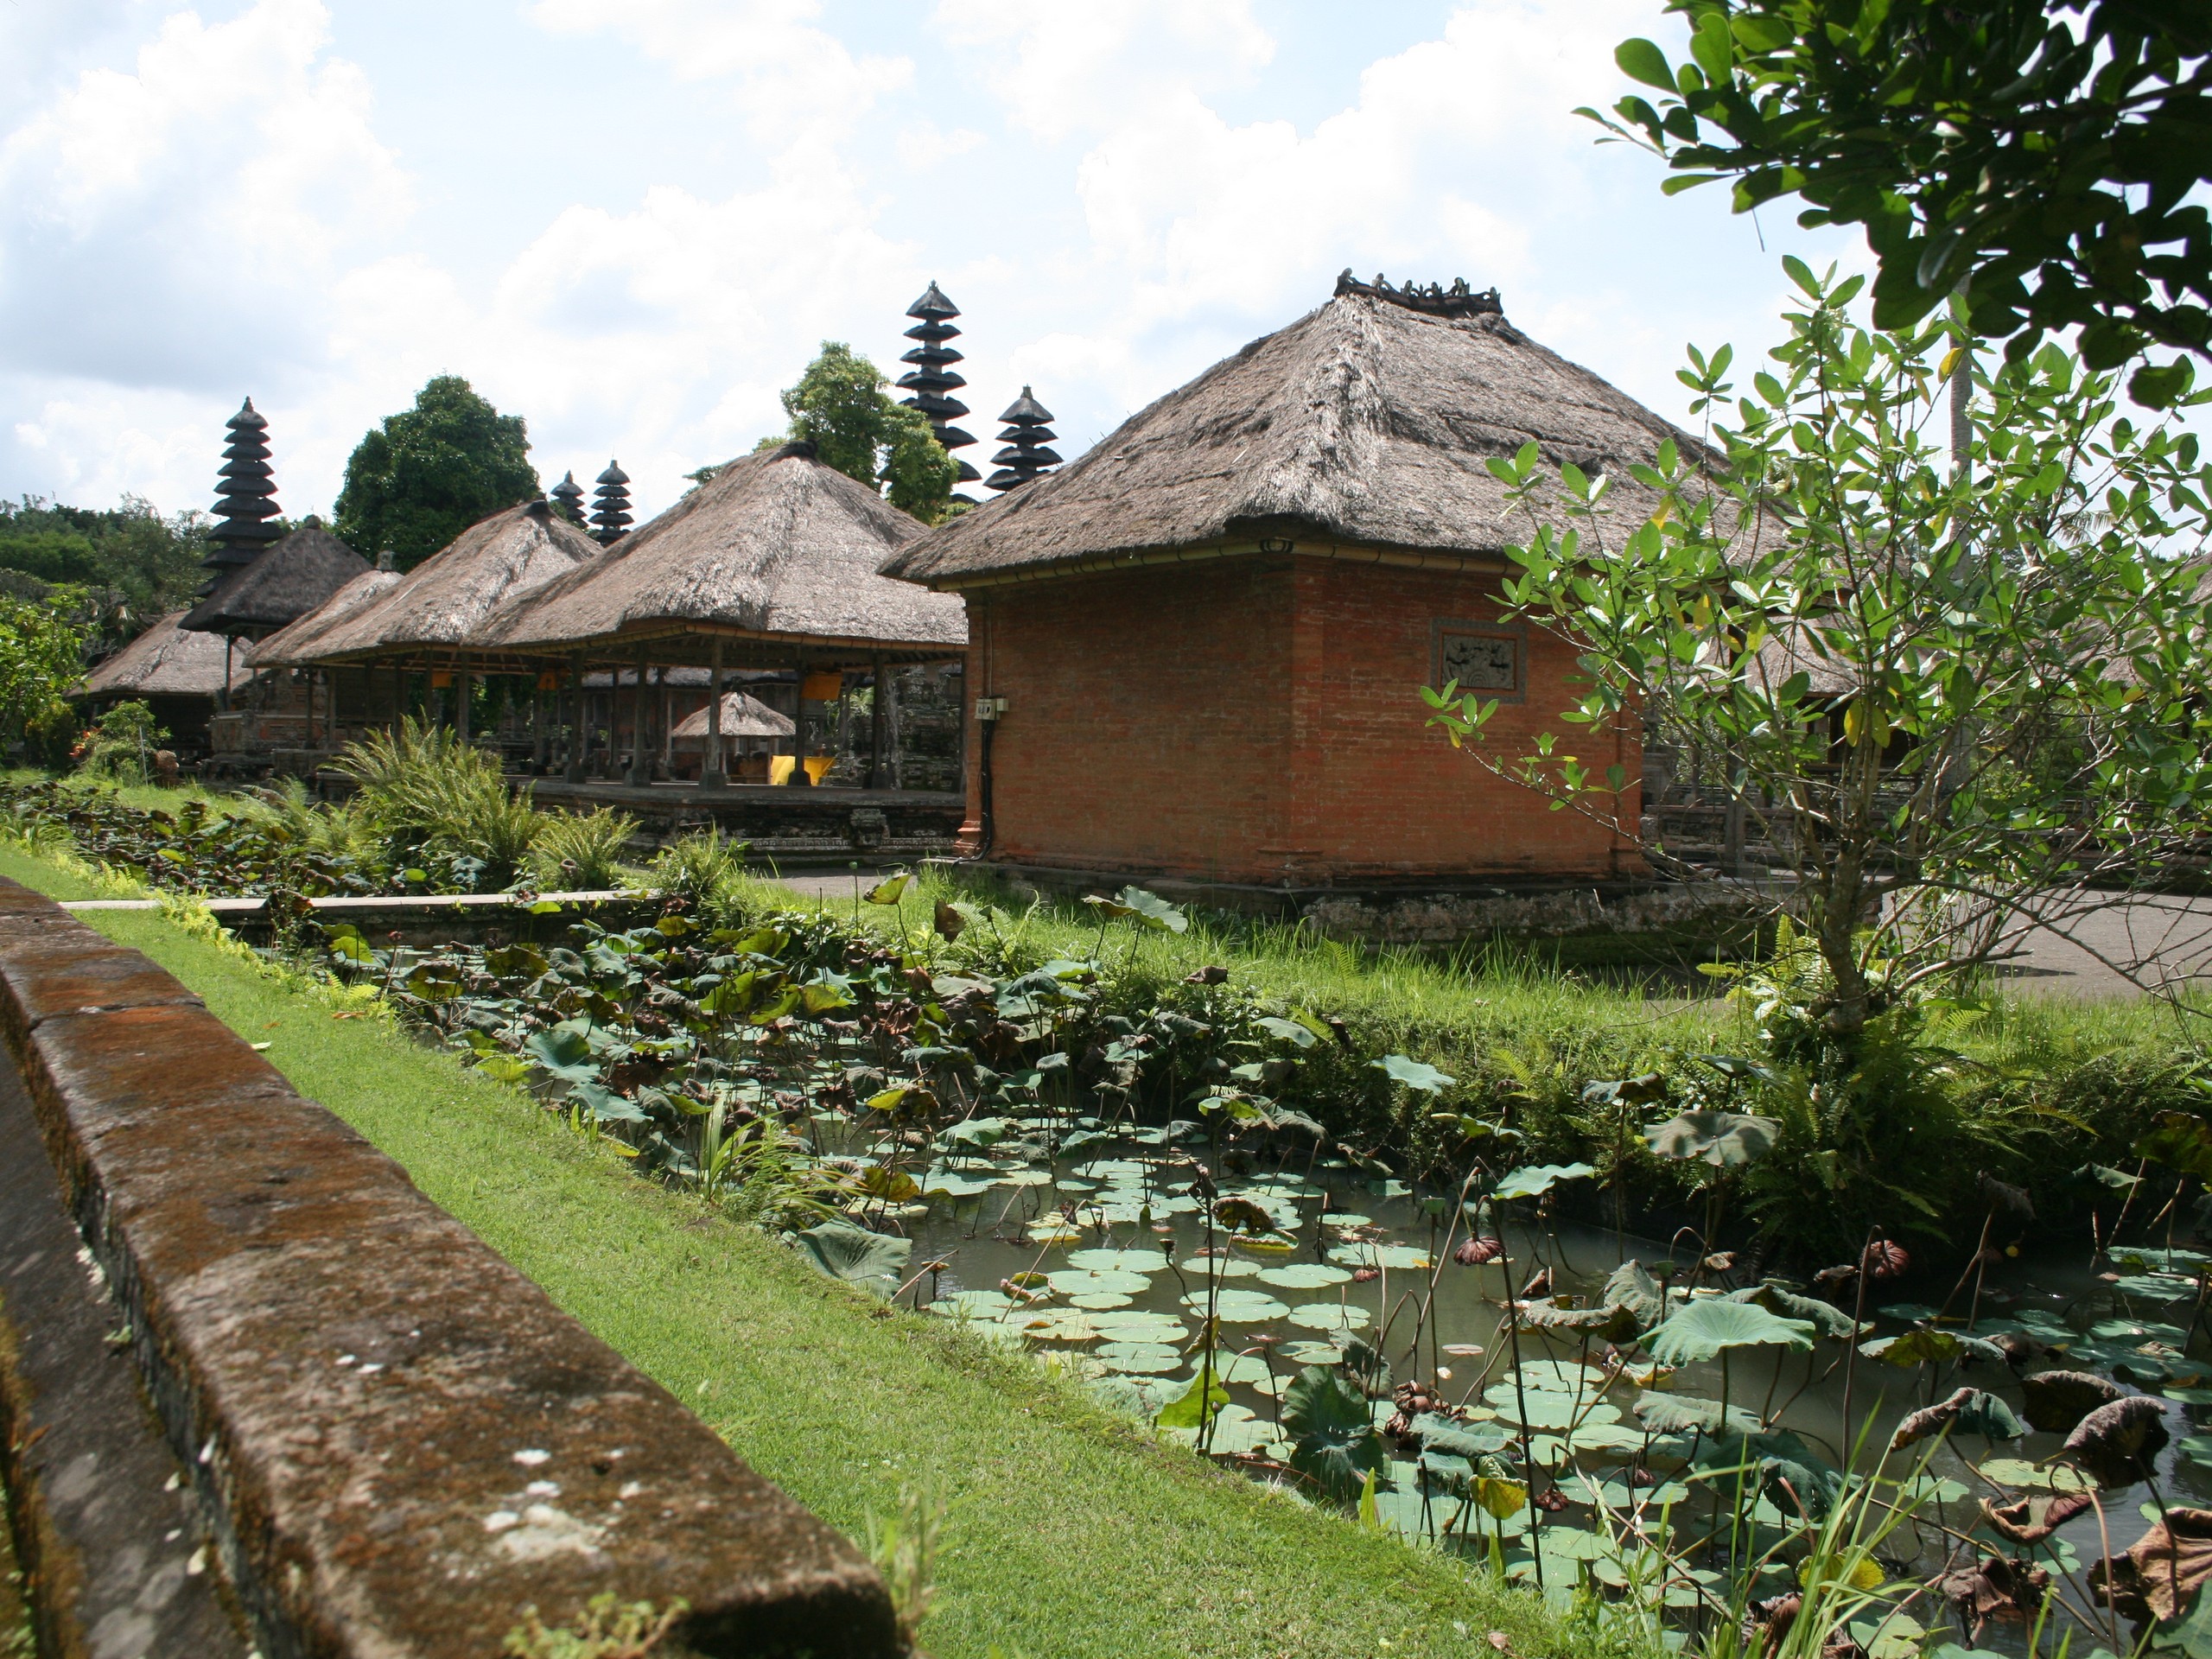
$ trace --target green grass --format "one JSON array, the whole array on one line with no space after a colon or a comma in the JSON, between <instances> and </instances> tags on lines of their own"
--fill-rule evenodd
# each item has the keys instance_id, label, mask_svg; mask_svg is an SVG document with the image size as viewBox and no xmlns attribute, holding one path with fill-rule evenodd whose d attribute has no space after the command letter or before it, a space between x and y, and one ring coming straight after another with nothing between
<instances>
[{"instance_id":1,"label":"green grass","mask_svg":"<svg viewBox=\"0 0 2212 1659\"><path fill-rule=\"evenodd\" d=\"M86 912L86 920L167 966L292 1079L401 1162L416 1183L586 1325L693 1407L747 1459L833 1524L859 1537L870 1513L888 1518L906 1485L934 1485L952 1500L938 1605L923 1636L939 1659L985 1659L994 1649L1044 1659L1170 1655L1332 1656L1489 1653L1484 1633L1506 1629L1528 1653L1560 1650L1560 1635L1529 1596L1497 1591L1459 1566L1276 1497L1149 1439L1022 1357L995 1352L942 1324L889 1310L818 1275L783 1247L632 1175L510 1089L477 1078L379 1019L335 1020L333 1006L158 912ZM0 874L59 894L83 885L41 859L0 846Z\"/></svg>"}]
</instances>

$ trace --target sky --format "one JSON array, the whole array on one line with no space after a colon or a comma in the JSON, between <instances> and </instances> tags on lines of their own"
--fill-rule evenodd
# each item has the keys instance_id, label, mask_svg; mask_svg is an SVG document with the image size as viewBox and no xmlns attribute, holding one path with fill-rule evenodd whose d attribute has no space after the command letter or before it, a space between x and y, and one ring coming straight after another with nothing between
<instances>
[{"instance_id":1,"label":"sky","mask_svg":"<svg viewBox=\"0 0 2212 1659\"><path fill-rule=\"evenodd\" d=\"M1151 400L1327 299L1338 271L1498 287L1515 324L1675 419L1689 396L1673 377L1687 342L1761 351L1779 336L1783 253L1866 268L1855 232L1797 230L1788 206L1738 218L1713 188L1663 198L1661 164L1572 113L1626 91L1611 48L1637 33L1675 47L1658 0L1098 0L1040 5L969 0L10 0L0 18L0 492L99 508L136 494L166 512L211 506L226 419L249 394L267 418L283 511L329 514L352 447L434 374L457 373L527 425L544 483L621 462L643 518L683 493L685 472L744 452L785 423L777 398L825 340L844 340L896 375L906 308L933 279L962 308L973 462L988 474L1000 410L1032 385L1071 458Z\"/></svg>"}]
</instances>

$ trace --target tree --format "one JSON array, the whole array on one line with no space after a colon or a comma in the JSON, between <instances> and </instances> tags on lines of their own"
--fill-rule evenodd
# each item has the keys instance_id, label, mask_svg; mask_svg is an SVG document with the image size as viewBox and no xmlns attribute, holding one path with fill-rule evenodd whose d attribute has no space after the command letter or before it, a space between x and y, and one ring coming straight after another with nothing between
<instances>
[{"instance_id":1,"label":"tree","mask_svg":"<svg viewBox=\"0 0 2212 1659\"><path fill-rule=\"evenodd\" d=\"M206 519L191 511L164 518L147 500L126 496L118 510L71 508L28 496L16 503L0 502L0 569L35 579L17 597L38 595L38 583L80 586L94 594L103 615L103 629L119 642L139 631L149 618L188 605L204 581Z\"/></svg>"},{"instance_id":2,"label":"tree","mask_svg":"<svg viewBox=\"0 0 2212 1659\"><path fill-rule=\"evenodd\" d=\"M1491 466L1531 527L1504 591L1518 612L1574 646L1586 677L1562 722L1602 731L1626 721L1700 735L1790 875L1791 901L1832 980L1816 1012L1832 1034L1854 1034L1886 1000L2005 952L2005 935L2032 918L2061 931L2162 874L2201 830L2211 776L2205 604L2196 597L2212 514L2212 469L2170 416L2143 426L2115 414L2116 380L2050 345L1978 380L1965 466L1928 437L1965 336L1955 321L1901 334L1858 327L1848 310L1862 281L1823 279L1789 260L1805 299L1787 317L1790 337L1733 405L1726 346L1684 371L1715 448L1693 456L1669 444L1632 476L1657 496L1656 511L1615 513L1610 480L1542 465L1533 445ZM1620 771L1598 777L1548 731L1517 755L1491 753L1484 740L1496 705L1449 686L1427 692L1433 721L1495 771L1609 822L1637 823ZM1653 836L1645 844L1654 864L1687 876L1706 875Z\"/></svg>"},{"instance_id":3,"label":"tree","mask_svg":"<svg viewBox=\"0 0 2212 1659\"><path fill-rule=\"evenodd\" d=\"M459 376L434 377L418 393L412 409L392 416L368 432L350 457L334 509L334 531L340 539L372 557L389 548L401 569L411 569L444 547L473 523L540 494L539 477L529 461L525 421L501 414Z\"/></svg>"},{"instance_id":4,"label":"tree","mask_svg":"<svg viewBox=\"0 0 2212 1659\"><path fill-rule=\"evenodd\" d=\"M937 440L926 419L917 410L904 407L887 396L887 380L873 364L841 342L825 341L797 384L780 395L791 423L789 437L812 442L821 461L872 487L883 484L892 504L925 523L938 523L946 515L958 465Z\"/></svg>"},{"instance_id":5,"label":"tree","mask_svg":"<svg viewBox=\"0 0 2212 1659\"><path fill-rule=\"evenodd\" d=\"M72 614L83 595L66 588L52 601L31 601L0 596L0 741L25 744L34 751L54 751L73 727L73 712L66 696L82 676L86 626Z\"/></svg>"},{"instance_id":6,"label":"tree","mask_svg":"<svg viewBox=\"0 0 2212 1659\"><path fill-rule=\"evenodd\" d=\"M2212 232L2195 188L2212 175L2212 0L1667 0L1692 23L1691 60L1674 67L1650 41L1629 40L1616 53L1624 73L1666 94L1656 105L1634 94L1615 105L1616 120L1580 111L1669 162L1669 193L1732 177L1738 213L1794 192L1809 204L1801 225L1862 224L1879 262L1872 321L1879 328L1910 328L1959 293L1975 334L2008 340L2011 360L2023 360L2048 332L2079 327L2081 355L2093 371L2119 367L2158 344L2212 358ZM2169 405L2193 383L2187 357L2135 373L2130 393L2148 406Z\"/></svg>"}]
</instances>

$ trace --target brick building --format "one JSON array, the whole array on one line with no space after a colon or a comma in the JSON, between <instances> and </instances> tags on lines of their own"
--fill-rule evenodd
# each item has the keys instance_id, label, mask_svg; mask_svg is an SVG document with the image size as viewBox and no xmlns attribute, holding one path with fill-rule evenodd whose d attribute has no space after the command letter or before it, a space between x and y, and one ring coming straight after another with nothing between
<instances>
[{"instance_id":1,"label":"brick building","mask_svg":"<svg viewBox=\"0 0 2212 1659\"><path fill-rule=\"evenodd\" d=\"M968 606L969 707L998 712L969 730L964 847L990 861L1036 872L1187 880L1285 892L1605 880L1643 873L1631 838L1491 776L1427 728L1419 688L1453 679L1499 698L1491 744L1506 756L1540 730L1559 730L1584 760L1639 772L1637 734L1560 726L1575 666L1571 649L1504 613L1503 545L1527 531L1506 521L1502 486L1484 464L1534 440L1547 458L1613 477L1619 522L1633 524L1650 506L1625 470L1681 433L1599 378L1535 343L1505 320L1495 294L1356 283L1347 275L1329 302L1141 411L1077 461L933 531L894 555L884 572L963 596Z\"/></svg>"}]
</instances>

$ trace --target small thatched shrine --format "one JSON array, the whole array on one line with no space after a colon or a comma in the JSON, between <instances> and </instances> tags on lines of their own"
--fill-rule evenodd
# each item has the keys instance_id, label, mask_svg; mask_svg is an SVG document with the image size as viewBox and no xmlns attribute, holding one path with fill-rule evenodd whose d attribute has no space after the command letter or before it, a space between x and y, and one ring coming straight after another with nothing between
<instances>
[{"instance_id":1,"label":"small thatched shrine","mask_svg":"<svg viewBox=\"0 0 2212 1659\"><path fill-rule=\"evenodd\" d=\"M219 578L206 598L185 614L180 627L223 636L227 639L266 638L321 607L349 582L370 569L368 563L310 515L296 529L260 552L252 562Z\"/></svg>"},{"instance_id":2,"label":"small thatched shrine","mask_svg":"<svg viewBox=\"0 0 2212 1659\"><path fill-rule=\"evenodd\" d=\"M650 523L615 541L602 556L503 606L474 637L478 649L567 662L575 686L588 666L632 665L636 692L626 779L632 785L651 782L671 734L653 730L649 670L706 665L715 695L702 698L709 725L702 786L721 787L726 750L715 727L728 670L794 671L799 686L795 744L805 756L828 752L829 705L842 702L849 672L868 672L880 687L893 665L959 658L967 641L961 603L877 575L884 560L924 533L924 526L861 484L817 460L810 444L793 442L734 461ZM876 697L870 781L881 781L887 698ZM622 734L613 723L606 734L610 766ZM572 756L571 779L582 779L585 756Z\"/></svg>"},{"instance_id":3,"label":"small thatched shrine","mask_svg":"<svg viewBox=\"0 0 2212 1659\"><path fill-rule=\"evenodd\" d=\"M1540 346L1506 321L1496 294L1355 283L1346 274L1330 302L1143 410L1076 461L932 531L893 556L884 571L967 601L971 697L991 718L969 737L968 847L992 859L1040 870L1177 877L1272 889L1606 878L1641 868L1630 837L1490 776L1426 729L1419 687L1452 680L1500 701L1491 745L1503 756L1541 730L1573 731L1573 750L1596 770L1640 766L1637 733L1557 728L1576 667L1570 650L1503 613L1504 544L1522 538L1485 463L1534 440L1546 457L1611 475L1619 523L1646 509L1626 470L1681 433L1594 375Z\"/></svg>"},{"instance_id":4,"label":"small thatched shrine","mask_svg":"<svg viewBox=\"0 0 2212 1659\"><path fill-rule=\"evenodd\" d=\"M185 613L177 611L159 619L133 639L94 666L72 696L94 716L118 702L135 700L148 702L157 723L170 733L171 746L187 756L206 751L208 723L224 685L226 642L212 634L182 630L179 626ZM232 686L234 690L245 684L249 675L244 664L233 664Z\"/></svg>"}]
</instances>

